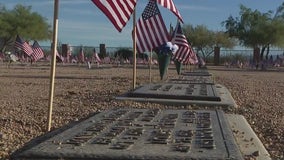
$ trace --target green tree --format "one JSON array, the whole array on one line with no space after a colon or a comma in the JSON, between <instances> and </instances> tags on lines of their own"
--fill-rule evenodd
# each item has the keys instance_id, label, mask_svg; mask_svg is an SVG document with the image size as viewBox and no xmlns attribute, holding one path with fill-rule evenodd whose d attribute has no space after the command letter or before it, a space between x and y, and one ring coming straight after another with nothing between
<instances>
[{"instance_id":1,"label":"green tree","mask_svg":"<svg viewBox=\"0 0 284 160\"><path fill-rule=\"evenodd\" d=\"M273 24L271 25L275 26L276 30L275 30L277 37L276 35L276 40L275 45L279 47L284 48L284 36L283 38L284 32L284 1L276 10L276 11L272 20ZM273 13L272 11L271 13Z\"/></svg>"},{"instance_id":2,"label":"green tree","mask_svg":"<svg viewBox=\"0 0 284 160\"><path fill-rule=\"evenodd\" d=\"M128 59L129 61L130 57L133 57L133 51L132 51L127 48L122 48L120 49L119 50L115 52L114 57L116 58L119 57L117 58L125 60Z\"/></svg>"},{"instance_id":3,"label":"green tree","mask_svg":"<svg viewBox=\"0 0 284 160\"><path fill-rule=\"evenodd\" d=\"M214 47L216 47L231 48L235 46L235 41L234 39L229 37L229 34L227 34L221 31L212 31L208 29L205 25L196 25L198 26L194 27L191 25L185 25L183 28L185 36L186 36L192 47L196 48L197 54L201 54L205 62L207 58L213 53L214 53Z\"/></svg>"},{"instance_id":4,"label":"green tree","mask_svg":"<svg viewBox=\"0 0 284 160\"><path fill-rule=\"evenodd\" d=\"M229 16L227 20L223 21L222 23L227 30L226 32L231 36L229 37L234 37L238 39L241 45L248 47L256 48L257 47L261 48L261 53L260 58L263 59L265 50L266 50L266 59L268 57L270 46L276 46L280 47L283 46L283 42L284 22L284 3L278 8L273 16L273 10L266 13L262 13L257 10L252 10L248 8L243 5L240 6L240 14L239 12L240 17L233 18L232 16Z\"/></svg>"},{"instance_id":5,"label":"green tree","mask_svg":"<svg viewBox=\"0 0 284 160\"><path fill-rule=\"evenodd\" d=\"M17 5L12 10L8 10L4 7L6 6L1 6L0 17L0 48L3 53L7 47L13 47L14 41L16 37L16 35L19 35L24 39L28 41L33 40L46 40L51 39L52 32L51 29L50 25L47 23L47 19L35 12L31 12L31 6L25 7L27 6Z\"/></svg>"}]
</instances>

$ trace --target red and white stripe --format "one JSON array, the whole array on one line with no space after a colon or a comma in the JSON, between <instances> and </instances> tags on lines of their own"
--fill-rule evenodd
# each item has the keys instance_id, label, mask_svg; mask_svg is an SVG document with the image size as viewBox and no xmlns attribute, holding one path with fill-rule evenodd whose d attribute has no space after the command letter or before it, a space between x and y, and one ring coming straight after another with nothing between
<instances>
[{"instance_id":1,"label":"red and white stripe","mask_svg":"<svg viewBox=\"0 0 284 160\"><path fill-rule=\"evenodd\" d=\"M32 47L33 51L33 54L31 56L34 61L36 61L44 57L44 53L42 49L39 45L37 41L34 41L34 43Z\"/></svg>"},{"instance_id":2,"label":"red and white stripe","mask_svg":"<svg viewBox=\"0 0 284 160\"><path fill-rule=\"evenodd\" d=\"M17 35L15 43L15 46L16 48L21 50L29 56L31 56L33 52L32 48L31 47L28 43L24 41Z\"/></svg>"},{"instance_id":3,"label":"red and white stripe","mask_svg":"<svg viewBox=\"0 0 284 160\"><path fill-rule=\"evenodd\" d=\"M137 36L137 44L138 52L141 53L148 51L163 44L169 40L169 37L168 32L158 8L157 4L153 1L149 1L149 2L142 14L142 16L139 20L138 19L136 32Z\"/></svg>"},{"instance_id":4,"label":"red and white stripe","mask_svg":"<svg viewBox=\"0 0 284 160\"><path fill-rule=\"evenodd\" d=\"M118 31L121 32L122 29L126 24L129 21L130 17L134 10L136 5L136 1L138 0L92 0L93 3L106 15L113 24Z\"/></svg>"},{"instance_id":5,"label":"red and white stripe","mask_svg":"<svg viewBox=\"0 0 284 160\"><path fill-rule=\"evenodd\" d=\"M159 4L166 8L167 8L177 16L179 20L183 23L183 21L182 17L180 13L177 9L173 1L174 0L156 0Z\"/></svg>"},{"instance_id":6,"label":"red and white stripe","mask_svg":"<svg viewBox=\"0 0 284 160\"><path fill-rule=\"evenodd\" d=\"M185 35L183 34L182 29L180 23L177 23L172 40L172 43L177 44L179 48L174 55L173 58L174 59L185 64L192 63L190 64L195 64L196 55L193 50L191 46L188 43Z\"/></svg>"},{"instance_id":7,"label":"red and white stripe","mask_svg":"<svg viewBox=\"0 0 284 160\"><path fill-rule=\"evenodd\" d=\"M99 56L98 57L98 53L94 53L94 57L97 62L101 63L101 60Z\"/></svg>"},{"instance_id":8,"label":"red and white stripe","mask_svg":"<svg viewBox=\"0 0 284 160\"><path fill-rule=\"evenodd\" d=\"M55 50L56 54L56 56L59 60L63 62L64 61L64 57L63 56L59 54L58 50L56 48L56 52Z\"/></svg>"},{"instance_id":9,"label":"red and white stripe","mask_svg":"<svg viewBox=\"0 0 284 160\"><path fill-rule=\"evenodd\" d=\"M22 48L25 53L30 56L33 54L33 51L30 45L26 42L24 42L23 47L24 48Z\"/></svg>"},{"instance_id":10,"label":"red and white stripe","mask_svg":"<svg viewBox=\"0 0 284 160\"><path fill-rule=\"evenodd\" d=\"M187 59L188 60L183 63L187 64L197 64L198 62L198 58L192 47L190 45L190 57Z\"/></svg>"}]
</instances>

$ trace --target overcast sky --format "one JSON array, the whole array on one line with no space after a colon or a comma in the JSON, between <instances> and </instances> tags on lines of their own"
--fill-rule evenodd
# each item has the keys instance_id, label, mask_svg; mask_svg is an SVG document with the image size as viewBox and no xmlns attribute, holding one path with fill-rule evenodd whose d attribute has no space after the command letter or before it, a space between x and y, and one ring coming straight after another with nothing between
<instances>
[{"instance_id":1,"label":"overcast sky","mask_svg":"<svg viewBox=\"0 0 284 160\"><path fill-rule=\"evenodd\" d=\"M61 43L67 43L74 46L82 45L87 46L99 46L100 43L104 43L109 47L131 47L132 45L131 33L132 27L132 18L128 23L121 33L116 30L104 14L89 0L59 0L59 16L58 41ZM200 25L206 25L210 30L219 31L224 30L224 26L221 26L221 22L227 19L231 15L234 17L239 17L240 4L246 5L245 6L254 10L256 9L264 13L270 10L275 11L278 6L284 1L280 0L205 0L174 0L175 4L182 16L185 24ZM32 11L37 12L48 19L48 23L53 24L53 10L54 0L0 0L0 3L8 9L12 9L17 4L21 4L27 6L32 6ZM165 22L168 28L172 24L175 26L177 19L169 10L159 7ZM148 1L149 0L138 0L136 16L138 20ZM40 42L41 45L49 45L51 42Z\"/></svg>"}]
</instances>

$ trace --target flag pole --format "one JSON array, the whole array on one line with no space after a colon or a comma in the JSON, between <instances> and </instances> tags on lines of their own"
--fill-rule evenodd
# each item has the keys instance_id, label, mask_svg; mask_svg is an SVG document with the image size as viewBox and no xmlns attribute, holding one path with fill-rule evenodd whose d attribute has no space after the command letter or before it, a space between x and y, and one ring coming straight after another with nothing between
<instances>
[{"instance_id":1,"label":"flag pole","mask_svg":"<svg viewBox=\"0 0 284 160\"><path fill-rule=\"evenodd\" d=\"M133 38L133 86L132 86L134 91L135 87L136 87L136 8L134 8L133 15L133 36L132 34Z\"/></svg>"},{"instance_id":2,"label":"flag pole","mask_svg":"<svg viewBox=\"0 0 284 160\"><path fill-rule=\"evenodd\" d=\"M151 71L152 59L152 48L150 52L149 65L149 83L151 83L151 79L152 79L151 75Z\"/></svg>"},{"instance_id":3,"label":"flag pole","mask_svg":"<svg viewBox=\"0 0 284 160\"><path fill-rule=\"evenodd\" d=\"M48 124L47 131L50 131L51 127L52 117L53 99L54 89L55 69L56 65L56 53L57 41L58 17L58 6L59 0L54 0L54 14L53 31L53 35L52 52L52 65L50 75L50 84L49 101L48 119Z\"/></svg>"}]
</instances>

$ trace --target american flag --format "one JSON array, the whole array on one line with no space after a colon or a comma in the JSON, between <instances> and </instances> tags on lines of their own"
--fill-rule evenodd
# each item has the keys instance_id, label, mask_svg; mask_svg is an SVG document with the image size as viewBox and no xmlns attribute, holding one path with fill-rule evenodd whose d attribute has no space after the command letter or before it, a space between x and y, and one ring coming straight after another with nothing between
<instances>
[{"instance_id":1,"label":"american flag","mask_svg":"<svg viewBox=\"0 0 284 160\"><path fill-rule=\"evenodd\" d=\"M184 63L186 64L197 64L199 61L197 56L195 52L194 52L192 47L190 45L190 53L192 53L189 59L187 59L189 60Z\"/></svg>"},{"instance_id":2,"label":"american flag","mask_svg":"<svg viewBox=\"0 0 284 160\"><path fill-rule=\"evenodd\" d=\"M163 44L169 40L169 34L163 20L157 5L156 2L151 0L147 5L142 14L142 17L138 19L136 32L137 34L137 44L138 52L141 53L148 51Z\"/></svg>"},{"instance_id":3,"label":"american flag","mask_svg":"<svg viewBox=\"0 0 284 160\"><path fill-rule=\"evenodd\" d=\"M134 10L136 5L136 1L138 0L92 0L93 3L106 15L113 24L118 31L121 32L123 27L125 26Z\"/></svg>"},{"instance_id":4,"label":"american flag","mask_svg":"<svg viewBox=\"0 0 284 160\"><path fill-rule=\"evenodd\" d=\"M56 48L56 59L60 62L64 62L64 57L63 56L59 54L58 50Z\"/></svg>"},{"instance_id":5,"label":"american flag","mask_svg":"<svg viewBox=\"0 0 284 160\"><path fill-rule=\"evenodd\" d=\"M94 55L95 60L99 63L101 62L101 60L99 56L98 57L98 53L95 52Z\"/></svg>"},{"instance_id":6,"label":"american flag","mask_svg":"<svg viewBox=\"0 0 284 160\"><path fill-rule=\"evenodd\" d=\"M34 43L32 47L33 51L33 54L31 56L34 61L40 60L39 59L44 57L44 53L42 49L36 40L35 42L34 40Z\"/></svg>"},{"instance_id":7,"label":"american flag","mask_svg":"<svg viewBox=\"0 0 284 160\"><path fill-rule=\"evenodd\" d=\"M189 63L195 64L197 59L196 55L193 50L191 46L189 45L185 36L183 33L180 23L178 22L173 35L172 42L173 43L179 46L179 49L178 49L173 57L173 59L177 60L178 61L186 64Z\"/></svg>"},{"instance_id":8,"label":"american flag","mask_svg":"<svg viewBox=\"0 0 284 160\"><path fill-rule=\"evenodd\" d=\"M83 46L81 46L80 49L78 57L79 62L84 63L85 62L85 58L84 53Z\"/></svg>"},{"instance_id":9,"label":"american flag","mask_svg":"<svg viewBox=\"0 0 284 160\"><path fill-rule=\"evenodd\" d=\"M159 4L166 8L167 8L173 12L178 18L183 24L183 20L180 13L177 9L174 3L173 4L173 0L156 0Z\"/></svg>"},{"instance_id":10,"label":"american flag","mask_svg":"<svg viewBox=\"0 0 284 160\"><path fill-rule=\"evenodd\" d=\"M31 56L33 52L33 51L30 45L26 42L21 39L19 35L17 35L15 42L15 48L16 48L22 51L28 55L29 56Z\"/></svg>"}]
</instances>

